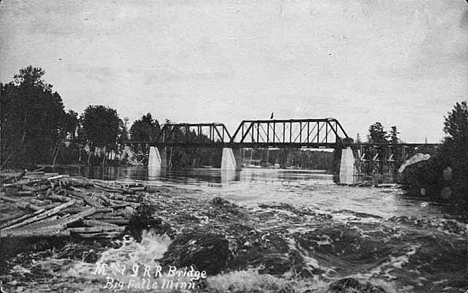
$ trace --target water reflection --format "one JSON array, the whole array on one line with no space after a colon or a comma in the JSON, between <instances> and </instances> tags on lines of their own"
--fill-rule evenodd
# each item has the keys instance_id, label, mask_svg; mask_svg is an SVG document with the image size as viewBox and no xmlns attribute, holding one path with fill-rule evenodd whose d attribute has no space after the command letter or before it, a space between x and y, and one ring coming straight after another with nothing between
<instances>
[{"instance_id":1,"label":"water reflection","mask_svg":"<svg viewBox=\"0 0 468 293\"><path fill-rule=\"evenodd\" d=\"M229 170L223 170L216 168L148 168L144 166L123 166L118 167L112 166L97 167L81 166L63 167L55 170L61 173L76 176L82 176L95 179L114 180L135 180L175 182L183 184L198 184L207 183L210 185L222 185L240 181L247 182L277 182L281 183L296 182L309 182L313 181L318 182L328 181L333 182L333 175L329 174L322 170L294 170L272 169L245 169L241 171Z\"/></svg>"},{"instance_id":2,"label":"water reflection","mask_svg":"<svg viewBox=\"0 0 468 293\"><path fill-rule=\"evenodd\" d=\"M237 170L221 170L221 182L223 183L227 183L233 181L240 181L240 177L241 171Z\"/></svg>"},{"instance_id":3,"label":"water reflection","mask_svg":"<svg viewBox=\"0 0 468 293\"><path fill-rule=\"evenodd\" d=\"M161 177L164 177L165 175L165 171L166 169L159 166L156 166L152 167L148 167L148 180L156 180ZM131 179L130 177L129 179Z\"/></svg>"}]
</instances>

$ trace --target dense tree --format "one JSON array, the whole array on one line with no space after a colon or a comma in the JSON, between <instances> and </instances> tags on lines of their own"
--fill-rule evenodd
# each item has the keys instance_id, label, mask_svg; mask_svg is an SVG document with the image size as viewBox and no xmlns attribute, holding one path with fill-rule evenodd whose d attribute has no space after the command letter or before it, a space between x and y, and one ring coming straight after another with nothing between
<instances>
[{"instance_id":1,"label":"dense tree","mask_svg":"<svg viewBox=\"0 0 468 293\"><path fill-rule=\"evenodd\" d=\"M14 82L2 86L0 100L1 98L1 115L0 119L2 126L1 130L2 142L2 164L14 167L24 167L40 163L51 163L53 159L53 154L59 141L61 140L61 134L66 116L64 111L61 96L56 92L52 92L52 85L47 84L42 78L46 72L40 68L35 68L31 66L22 69L14 77Z\"/></svg>"},{"instance_id":2,"label":"dense tree","mask_svg":"<svg viewBox=\"0 0 468 293\"><path fill-rule=\"evenodd\" d=\"M377 122L370 126L369 130L368 141L371 143L387 143L387 138L386 140L387 134L387 133L384 129L383 125L379 122Z\"/></svg>"},{"instance_id":3,"label":"dense tree","mask_svg":"<svg viewBox=\"0 0 468 293\"><path fill-rule=\"evenodd\" d=\"M397 131L397 127L396 126L392 126L391 129L390 134L389 132L389 137L392 144L397 144L399 140L398 135L399 134L401 133Z\"/></svg>"},{"instance_id":4,"label":"dense tree","mask_svg":"<svg viewBox=\"0 0 468 293\"><path fill-rule=\"evenodd\" d=\"M453 192L458 198L462 198L466 201L468 201L468 109L466 101L460 103L456 103L453 110L445 117L444 127L444 131L447 135L438 153L438 158L443 168L450 168L453 172L453 177L449 180L453 188Z\"/></svg>"},{"instance_id":5,"label":"dense tree","mask_svg":"<svg viewBox=\"0 0 468 293\"><path fill-rule=\"evenodd\" d=\"M441 196L447 198L454 197L456 201L462 202L461 207L467 209L466 205L468 201L468 110L466 101L455 105L453 110L446 115L443 129L447 136L436 152L429 161L416 164L410 168L406 168L402 180L403 188L408 191L414 193L419 193L423 188L426 195L437 197ZM443 189L449 187L452 194L442 193Z\"/></svg>"},{"instance_id":6,"label":"dense tree","mask_svg":"<svg viewBox=\"0 0 468 293\"><path fill-rule=\"evenodd\" d=\"M83 130L83 134L90 144L97 147L102 147L116 144L121 124L121 120L120 120L116 110L102 105L91 105L86 108L80 119Z\"/></svg>"},{"instance_id":7,"label":"dense tree","mask_svg":"<svg viewBox=\"0 0 468 293\"><path fill-rule=\"evenodd\" d=\"M80 125L78 117L78 113L72 110L70 110L65 114L64 119L63 128L62 130L64 134L64 136L68 136L73 141L76 137L77 131Z\"/></svg>"},{"instance_id":8,"label":"dense tree","mask_svg":"<svg viewBox=\"0 0 468 293\"><path fill-rule=\"evenodd\" d=\"M453 110L445 117L444 128L444 132L448 135L447 140L457 140L461 142L467 139L468 135L468 109L467 102L463 101L462 103L456 103Z\"/></svg>"},{"instance_id":9,"label":"dense tree","mask_svg":"<svg viewBox=\"0 0 468 293\"><path fill-rule=\"evenodd\" d=\"M145 115L140 119L135 121L130 129L130 135L132 140L139 141L155 141L160 131L160 126L157 120L152 118L152 115L149 113Z\"/></svg>"}]
</instances>

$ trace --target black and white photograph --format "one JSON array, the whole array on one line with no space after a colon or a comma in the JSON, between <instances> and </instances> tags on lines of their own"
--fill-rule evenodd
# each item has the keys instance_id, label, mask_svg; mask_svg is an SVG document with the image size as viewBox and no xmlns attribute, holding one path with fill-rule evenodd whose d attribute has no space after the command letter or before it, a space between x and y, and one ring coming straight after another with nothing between
<instances>
[{"instance_id":1,"label":"black and white photograph","mask_svg":"<svg viewBox=\"0 0 468 293\"><path fill-rule=\"evenodd\" d=\"M468 0L4 0L0 0L0 293L24 292L111 293L119 292L226 293L468 293Z\"/></svg>"}]
</instances>

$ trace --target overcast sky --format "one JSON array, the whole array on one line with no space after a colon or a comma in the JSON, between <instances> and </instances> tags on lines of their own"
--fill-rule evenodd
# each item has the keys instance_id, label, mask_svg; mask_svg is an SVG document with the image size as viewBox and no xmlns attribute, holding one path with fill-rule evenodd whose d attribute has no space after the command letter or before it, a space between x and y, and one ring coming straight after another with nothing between
<instances>
[{"instance_id":1,"label":"overcast sky","mask_svg":"<svg viewBox=\"0 0 468 293\"><path fill-rule=\"evenodd\" d=\"M268 119L273 111L275 119L334 117L339 120L350 136L354 138L358 132L364 139L370 125L379 120L388 131L393 124L397 126L404 141L411 142L438 142L443 136L443 117L457 103L468 99L468 4L461 0L347 0L285 1L257 0L127 1L3 0L0 9L0 82L10 82L19 69L30 65L43 68L46 72L44 77L62 97L66 109L72 109L81 114L87 106L100 104L116 108L121 118L128 117L131 122L149 112L162 123L167 118L176 122L223 122L233 132L242 119Z\"/></svg>"}]
</instances>

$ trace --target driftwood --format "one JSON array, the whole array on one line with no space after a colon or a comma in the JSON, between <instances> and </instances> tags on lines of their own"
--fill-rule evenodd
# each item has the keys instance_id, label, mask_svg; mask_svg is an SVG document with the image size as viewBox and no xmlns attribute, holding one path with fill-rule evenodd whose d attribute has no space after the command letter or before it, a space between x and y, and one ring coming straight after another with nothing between
<instances>
[{"instance_id":1,"label":"driftwood","mask_svg":"<svg viewBox=\"0 0 468 293\"><path fill-rule=\"evenodd\" d=\"M125 229L125 227L121 226L104 226L98 227L94 226L96 227L84 227L68 228L67 230L74 233L89 233L108 232L123 232Z\"/></svg>"},{"instance_id":2,"label":"driftwood","mask_svg":"<svg viewBox=\"0 0 468 293\"><path fill-rule=\"evenodd\" d=\"M18 223L24 220L35 216L43 212L45 210L41 209L43 210L39 210L31 214L27 214L18 218L14 219L4 223L5 224L0 225L0 229L3 228L5 228L13 225L14 224Z\"/></svg>"},{"instance_id":3,"label":"driftwood","mask_svg":"<svg viewBox=\"0 0 468 293\"><path fill-rule=\"evenodd\" d=\"M44 211L44 212L32 218L28 219L24 221L8 227L5 229L10 229L19 227L36 222L40 221L41 220L54 215L66 208L75 204L75 201L71 201L63 204L59 206L49 210Z\"/></svg>"},{"instance_id":4,"label":"driftwood","mask_svg":"<svg viewBox=\"0 0 468 293\"><path fill-rule=\"evenodd\" d=\"M30 209L36 211L41 210L42 208L38 206L24 202L20 201L21 200L14 199L1 195L0 194L0 199L2 199L2 200L14 203L15 205L16 206L23 209Z\"/></svg>"},{"instance_id":5,"label":"driftwood","mask_svg":"<svg viewBox=\"0 0 468 293\"><path fill-rule=\"evenodd\" d=\"M40 236L44 237L57 236L70 236L70 231L58 229L56 228L45 228L43 229L25 229L5 230L1 230L0 233L0 238L11 237L25 237Z\"/></svg>"},{"instance_id":6,"label":"driftwood","mask_svg":"<svg viewBox=\"0 0 468 293\"><path fill-rule=\"evenodd\" d=\"M51 194L46 197L46 198L57 201L63 202L67 202L72 200L72 199L68 197L55 194Z\"/></svg>"},{"instance_id":7,"label":"driftwood","mask_svg":"<svg viewBox=\"0 0 468 293\"><path fill-rule=\"evenodd\" d=\"M90 226L103 226L118 227L118 225L107 222L96 220L82 220L83 224Z\"/></svg>"},{"instance_id":8,"label":"driftwood","mask_svg":"<svg viewBox=\"0 0 468 293\"><path fill-rule=\"evenodd\" d=\"M119 232L100 232L96 233L84 233L76 234L83 238L109 238L111 239L119 236L123 233Z\"/></svg>"},{"instance_id":9,"label":"driftwood","mask_svg":"<svg viewBox=\"0 0 468 293\"><path fill-rule=\"evenodd\" d=\"M143 195L138 193L146 190L144 186L125 183L114 184L97 180L90 180L85 178L60 175L56 173L30 172L21 177L16 175L9 183L0 185L0 189L7 192L0 192L0 201L5 201L11 203L12 208L15 212L14 206L29 213L19 212L1 221L0 228L0 237L31 237L68 236L72 235L85 238L112 238L121 235L129 223L129 218L142 203Z\"/></svg>"}]
</instances>

